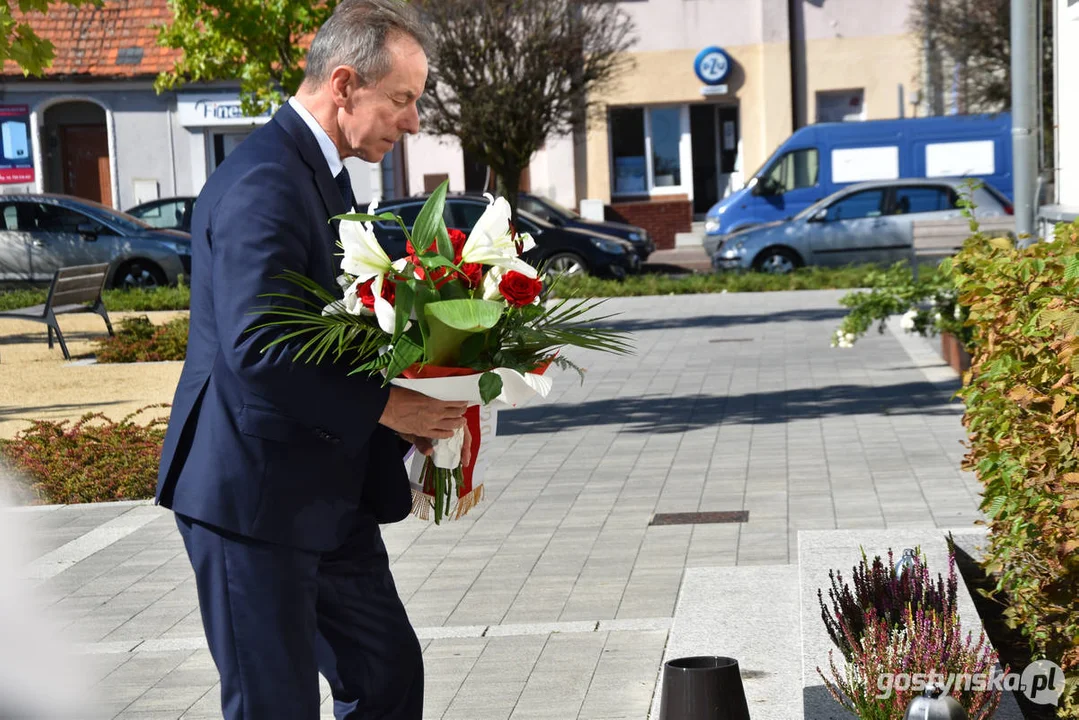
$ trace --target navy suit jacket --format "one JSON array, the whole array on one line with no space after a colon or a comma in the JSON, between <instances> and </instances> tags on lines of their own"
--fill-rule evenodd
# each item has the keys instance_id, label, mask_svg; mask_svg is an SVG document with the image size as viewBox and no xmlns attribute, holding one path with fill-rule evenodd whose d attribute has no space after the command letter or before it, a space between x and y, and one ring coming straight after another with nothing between
<instances>
[{"instance_id":1,"label":"navy suit jacket","mask_svg":"<svg viewBox=\"0 0 1079 720\"><path fill-rule=\"evenodd\" d=\"M377 423L389 395L380 379L349 375L347 365L294 362L294 354L304 340L280 344L264 352L265 345L288 330L252 328L269 318L251 312L266 304L297 304L283 299L258 297L267 293L301 294L300 287L274 277L286 270L298 271L339 295L335 228L327 220L347 209L312 132L287 104L237 148L210 177L195 204L192 223L193 256L189 345L163 448L156 501L183 515L241 535L318 552L340 546L361 511L372 512L381 523L403 519L411 507L411 494L402 461L402 444L393 432Z\"/></svg>"}]
</instances>

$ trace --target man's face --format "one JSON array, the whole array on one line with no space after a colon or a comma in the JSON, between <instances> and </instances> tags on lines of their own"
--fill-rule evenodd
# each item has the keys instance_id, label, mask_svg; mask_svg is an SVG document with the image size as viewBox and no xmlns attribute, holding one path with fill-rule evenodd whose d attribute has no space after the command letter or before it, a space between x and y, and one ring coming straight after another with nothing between
<instances>
[{"instance_id":1,"label":"man's face","mask_svg":"<svg viewBox=\"0 0 1079 720\"><path fill-rule=\"evenodd\" d=\"M358 87L357 76L353 73L348 94L338 108L338 124L341 134L342 156L355 156L372 163L378 163L383 157L404 134L419 132L419 118L416 104L425 87L428 70L427 59L421 47L410 36L396 35L388 39L387 48L393 58L390 72L378 82L368 87Z\"/></svg>"}]
</instances>

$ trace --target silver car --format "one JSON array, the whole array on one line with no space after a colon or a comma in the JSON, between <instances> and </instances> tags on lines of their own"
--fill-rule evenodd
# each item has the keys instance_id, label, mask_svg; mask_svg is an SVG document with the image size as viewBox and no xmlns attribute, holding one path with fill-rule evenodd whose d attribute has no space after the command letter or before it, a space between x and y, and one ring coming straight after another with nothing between
<instances>
[{"instance_id":1,"label":"silver car","mask_svg":"<svg viewBox=\"0 0 1079 720\"><path fill-rule=\"evenodd\" d=\"M855 263L889 264L910 259L913 245L913 222L918 221L941 221L961 218L958 201L963 190L964 180L911 179L862 183L848 187L816 203L788 221L759 226L728 236L713 254L712 263L716 270L756 270L774 273L786 273L804 265L839 266ZM1012 206L1003 194L984 184L973 196L979 218L1012 214Z\"/></svg>"},{"instance_id":2,"label":"silver car","mask_svg":"<svg viewBox=\"0 0 1079 720\"><path fill-rule=\"evenodd\" d=\"M189 234L157 229L135 218L95 202L63 195L0 195L0 281L47 282L60 267L109 262L110 268L106 282L108 287L151 287L176 284L179 275L190 276L191 243Z\"/></svg>"}]
</instances>

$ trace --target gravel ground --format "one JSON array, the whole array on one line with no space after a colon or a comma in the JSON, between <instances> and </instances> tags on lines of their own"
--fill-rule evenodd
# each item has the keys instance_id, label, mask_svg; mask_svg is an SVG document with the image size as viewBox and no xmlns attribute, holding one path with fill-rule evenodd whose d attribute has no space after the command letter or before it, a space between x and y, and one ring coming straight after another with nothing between
<instances>
[{"instance_id":1,"label":"gravel ground","mask_svg":"<svg viewBox=\"0 0 1079 720\"><path fill-rule=\"evenodd\" d=\"M87 412L101 412L116 421L146 405L171 402L183 365L179 362L116 364L92 364L95 342L107 336L103 322L97 315L61 315L59 322L73 360L65 361L58 345L48 349L46 328L43 324L13 319L0 319L0 438L11 438L33 420L77 419ZM125 316L146 315L156 324L161 324L186 312L149 312L145 313L109 313L115 328Z\"/></svg>"}]
</instances>

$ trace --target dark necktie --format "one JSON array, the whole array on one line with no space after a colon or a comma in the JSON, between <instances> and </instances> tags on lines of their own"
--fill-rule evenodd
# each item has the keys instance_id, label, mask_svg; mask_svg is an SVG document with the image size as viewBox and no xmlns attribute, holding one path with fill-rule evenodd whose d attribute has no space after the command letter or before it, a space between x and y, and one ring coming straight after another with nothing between
<instances>
[{"instance_id":1,"label":"dark necktie","mask_svg":"<svg viewBox=\"0 0 1079 720\"><path fill-rule=\"evenodd\" d=\"M354 197L348 169L343 167L341 171L335 176L335 181L341 194L343 200L345 204L345 212L351 212L354 204Z\"/></svg>"}]
</instances>

